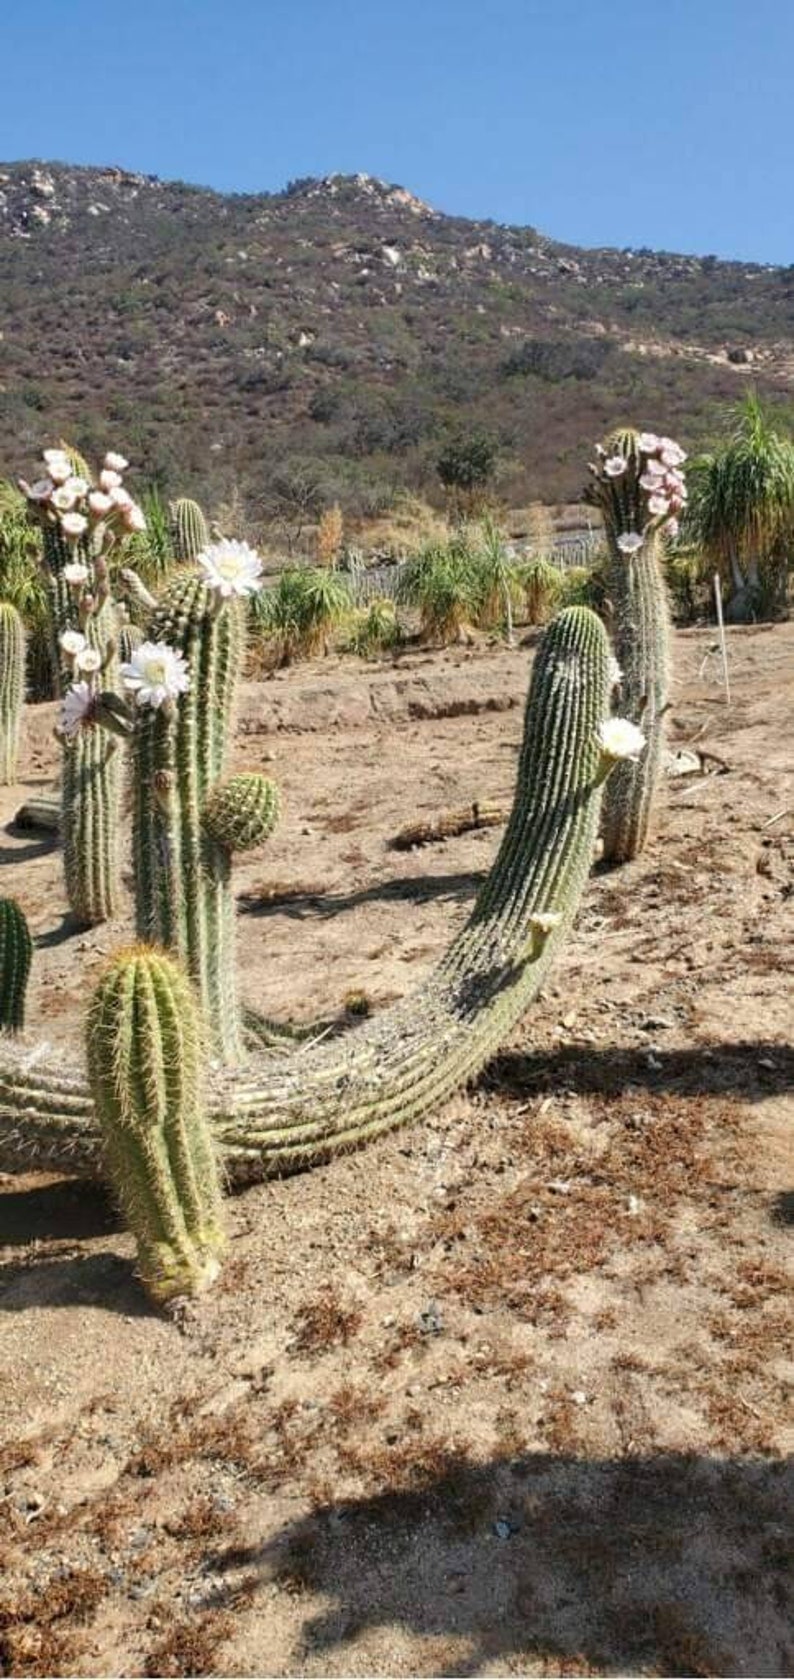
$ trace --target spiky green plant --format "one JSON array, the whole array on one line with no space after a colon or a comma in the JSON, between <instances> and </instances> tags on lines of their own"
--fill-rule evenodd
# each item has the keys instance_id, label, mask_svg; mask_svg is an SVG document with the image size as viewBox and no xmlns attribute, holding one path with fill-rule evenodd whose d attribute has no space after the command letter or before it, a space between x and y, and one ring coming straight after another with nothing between
<instances>
[{"instance_id":1,"label":"spiky green plant","mask_svg":"<svg viewBox=\"0 0 794 1680\"><path fill-rule=\"evenodd\" d=\"M487 515L469 537L475 588L475 622L483 628L500 630L504 635L508 645L512 645L514 613L520 598L520 586L518 568L508 552L505 536L493 516Z\"/></svg>"},{"instance_id":2,"label":"spiky green plant","mask_svg":"<svg viewBox=\"0 0 794 1680\"><path fill-rule=\"evenodd\" d=\"M408 560L401 574L398 586L399 603L419 611L421 632L425 640L441 646L459 639L466 627L474 623L482 606L482 591L468 535L464 529L445 542L429 544L419 553Z\"/></svg>"},{"instance_id":3,"label":"spiky green plant","mask_svg":"<svg viewBox=\"0 0 794 1680\"><path fill-rule=\"evenodd\" d=\"M182 497L172 503L170 508L171 522L171 542L175 558L180 563L186 563L195 559L210 542L210 533L206 518L198 503L188 498Z\"/></svg>"},{"instance_id":4,"label":"spiky green plant","mask_svg":"<svg viewBox=\"0 0 794 1680\"><path fill-rule=\"evenodd\" d=\"M561 569L545 558L532 557L520 566L519 574L528 622L532 625L540 625L546 622L561 596L563 581Z\"/></svg>"},{"instance_id":5,"label":"spiky green plant","mask_svg":"<svg viewBox=\"0 0 794 1680\"><path fill-rule=\"evenodd\" d=\"M33 944L25 916L17 900L3 897L0 901L0 1030L14 1032L22 1031L24 1024L26 993L32 958Z\"/></svg>"},{"instance_id":6,"label":"spiky green plant","mask_svg":"<svg viewBox=\"0 0 794 1680\"><path fill-rule=\"evenodd\" d=\"M234 905L230 879L232 854L261 844L273 829L278 805L272 784L256 773L226 777L235 692L244 651L244 608L239 600L222 601L194 570L174 577L153 615L147 632L153 644L163 644L187 662L191 686L175 703L139 710L132 739L133 841L137 936L170 948L185 962L209 1025L216 1054L231 1064L242 1060L243 1046L234 957Z\"/></svg>"},{"instance_id":7,"label":"spiky green plant","mask_svg":"<svg viewBox=\"0 0 794 1680\"><path fill-rule=\"evenodd\" d=\"M25 633L22 619L16 608L7 601L0 600L0 784L8 785L16 782L20 730L25 691Z\"/></svg>"},{"instance_id":8,"label":"spiky green plant","mask_svg":"<svg viewBox=\"0 0 794 1680\"><path fill-rule=\"evenodd\" d=\"M727 442L693 462L690 471L691 500L686 519L687 536L701 547L713 566L719 570L729 591L728 614L735 619L751 618L764 608L765 594L773 596L780 591L779 558L781 548L790 553L794 532L794 441L776 429L755 394L751 394L729 412L733 429Z\"/></svg>"},{"instance_id":9,"label":"spiky green plant","mask_svg":"<svg viewBox=\"0 0 794 1680\"><path fill-rule=\"evenodd\" d=\"M347 650L363 658L371 658L382 652L395 648L400 643L401 633L394 601L387 597L376 597L364 608L356 612L353 616L345 644Z\"/></svg>"},{"instance_id":10,"label":"spiky green plant","mask_svg":"<svg viewBox=\"0 0 794 1680\"><path fill-rule=\"evenodd\" d=\"M49 700L53 698L55 681L52 661L47 590L39 559L40 543L28 517L26 500L20 491L7 481L0 481L0 597L15 606L25 625L27 649L27 686L32 700Z\"/></svg>"},{"instance_id":11,"label":"spiky green plant","mask_svg":"<svg viewBox=\"0 0 794 1680\"><path fill-rule=\"evenodd\" d=\"M86 1039L88 1072L101 1133L104 1168L136 1241L141 1281L158 1303L201 1293L215 1280L224 1244L220 1174L204 1103L204 1073L200 1017L192 987L179 965L168 955L150 947L135 946L117 953L98 985L88 1013Z\"/></svg>"},{"instance_id":12,"label":"spiky green plant","mask_svg":"<svg viewBox=\"0 0 794 1680\"><path fill-rule=\"evenodd\" d=\"M661 769L671 670L671 621L665 577L665 534L686 498L680 467L685 455L672 440L623 428L607 438L593 467L592 496L602 510L608 551L607 580L615 655L620 672L621 706L632 722L641 727L647 743L645 752L620 764L610 780L604 802L603 837L605 862L622 863L635 857L647 842Z\"/></svg>"},{"instance_id":13,"label":"spiky green plant","mask_svg":"<svg viewBox=\"0 0 794 1680\"><path fill-rule=\"evenodd\" d=\"M290 568L281 574L275 587L260 592L255 610L258 629L275 640L281 663L288 664L299 658L309 658L327 652L333 634L343 626L352 613L352 599L348 580L342 573L324 568Z\"/></svg>"},{"instance_id":14,"label":"spiky green plant","mask_svg":"<svg viewBox=\"0 0 794 1680\"><path fill-rule=\"evenodd\" d=\"M239 1179L275 1174L312 1164L433 1111L477 1073L511 1034L541 985L574 917L590 867L598 826L602 784L611 764L601 736L609 705L609 644L603 625L589 610L576 607L561 614L544 633L533 670L513 808L496 861L469 918L444 957L413 994L344 1036L259 1061L214 1083L212 1098L214 1132L229 1169ZM0 1055L0 1166L34 1158L91 1168L96 1159L95 1120L84 1080Z\"/></svg>"}]
</instances>

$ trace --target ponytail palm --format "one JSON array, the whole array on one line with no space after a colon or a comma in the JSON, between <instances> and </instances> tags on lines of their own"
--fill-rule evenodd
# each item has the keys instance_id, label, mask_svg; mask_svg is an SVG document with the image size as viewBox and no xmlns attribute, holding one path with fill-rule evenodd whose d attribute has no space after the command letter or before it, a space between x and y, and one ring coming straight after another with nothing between
<instances>
[{"instance_id":1,"label":"ponytail palm","mask_svg":"<svg viewBox=\"0 0 794 1680\"><path fill-rule=\"evenodd\" d=\"M687 525L690 535L730 583L732 617L745 617L760 600L768 577L768 569L777 559L781 546L794 535L794 443L775 430L755 395L750 395L734 412L734 432L725 444L692 464Z\"/></svg>"}]
</instances>

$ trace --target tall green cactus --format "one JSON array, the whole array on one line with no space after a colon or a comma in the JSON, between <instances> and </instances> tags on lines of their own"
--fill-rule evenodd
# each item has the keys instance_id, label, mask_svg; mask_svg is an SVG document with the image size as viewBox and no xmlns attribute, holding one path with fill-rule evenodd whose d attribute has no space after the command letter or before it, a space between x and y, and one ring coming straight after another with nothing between
<instances>
[{"instance_id":1,"label":"tall green cactus","mask_svg":"<svg viewBox=\"0 0 794 1680\"><path fill-rule=\"evenodd\" d=\"M21 1031L24 1025L26 994L33 952L32 940L24 913L15 899L0 899L0 1029L13 1032Z\"/></svg>"},{"instance_id":2,"label":"tall green cactus","mask_svg":"<svg viewBox=\"0 0 794 1680\"><path fill-rule=\"evenodd\" d=\"M174 578L153 615L149 628L152 649L162 646L187 660L191 687L174 703L140 710L133 739L133 847L137 935L173 949L186 964L209 1023L216 1053L225 1063L236 1064L244 1057L234 958L234 906L231 884L231 854L259 845L271 833L277 808L273 785L256 773L225 778L234 697L244 649L243 609L239 600L223 600L194 572Z\"/></svg>"},{"instance_id":3,"label":"tall green cactus","mask_svg":"<svg viewBox=\"0 0 794 1680\"><path fill-rule=\"evenodd\" d=\"M188 498L178 498L171 506L171 539L176 560L181 563L192 561L210 542L209 528L204 514L199 504Z\"/></svg>"},{"instance_id":4,"label":"tall green cactus","mask_svg":"<svg viewBox=\"0 0 794 1680\"><path fill-rule=\"evenodd\" d=\"M16 782L17 776L19 737L25 690L25 633L22 619L16 608L9 602L0 601L0 785L10 785Z\"/></svg>"},{"instance_id":5,"label":"tall green cactus","mask_svg":"<svg viewBox=\"0 0 794 1680\"><path fill-rule=\"evenodd\" d=\"M649 833L664 751L665 714L668 708L671 671L671 621L664 570L664 538L677 532L677 514L685 503L686 493L680 466L686 456L673 440L627 429L616 432L600 447L591 497L602 509L608 550L606 585L611 608L614 651L620 673L620 709L641 726L648 748L637 760L626 759L616 768L605 793L602 831L605 860L616 864L628 861L644 849Z\"/></svg>"},{"instance_id":6,"label":"tall green cactus","mask_svg":"<svg viewBox=\"0 0 794 1680\"><path fill-rule=\"evenodd\" d=\"M411 995L341 1038L301 1048L216 1079L212 1094L213 1128L230 1172L239 1179L282 1173L331 1156L391 1128L426 1115L477 1074L513 1031L538 990L575 915L592 860L604 778L619 755L641 747L641 737L619 719L609 720L610 654L605 628L589 609L575 606L562 612L546 630L533 669L512 813L496 860L469 919L439 964ZM81 1079L0 1057L0 1165L35 1158L91 1168L97 1156L90 1095ZM152 842L149 865L154 871L163 852ZM166 766L165 797L174 770ZM151 781L160 773L153 757Z\"/></svg>"},{"instance_id":7,"label":"tall green cactus","mask_svg":"<svg viewBox=\"0 0 794 1680\"><path fill-rule=\"evenodd\" d=\"M195 1295L207 1288L217 1275L223 1246L221 1182L213 1143L203 1104L201 1028L195 997L183 970L169 956L152 948L137 946L116 954L98 987L88 1013L86 1041L88 1069L99 1123L106 1171L136 1240L141 1278L152 1297L162 1303L178 1296Z\"/></svg>"}]
</instances>

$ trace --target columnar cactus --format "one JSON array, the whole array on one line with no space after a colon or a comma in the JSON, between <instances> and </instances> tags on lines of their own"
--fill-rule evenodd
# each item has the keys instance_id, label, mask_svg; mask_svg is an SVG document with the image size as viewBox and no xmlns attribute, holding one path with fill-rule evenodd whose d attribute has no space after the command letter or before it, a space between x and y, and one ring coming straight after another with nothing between
<instances>
[{"instance_id":1,"label":"columnar cactus","mask_svg":"<svg viewBox=\"0 0 794 1680\"><path fill-rule=\"evenodd\" d=\"M166 954L141 945L118 953L100 982L87 1015L87 1064L101 1135L105 1169L136 1240L141 1278L150 1295L159 1302L203 1292L217 1276L223 1245L221 1183L214 1145L204 1109L201 1028L194 992L179 965Z\"/></svg>"},{"instance_id":2,"label":"columnar cactus","mask_svg":"<svg viewBox=\"0 0 794 1680\"><path fill-rule=\"evenodd\" d=\"M120 624L118 634L118 650L120 662L130 662L137 648L144 642L144 633L139 626L129 621Z\"/></svg>"},{"instance_id":3,"label":"columnar cactus","mask_svg":"<svg viewBox=\"0 0 794 1680\"><path fill-rule=\"evenodd\" d=\"M592 860L604 779L620 757L642 750L642 734L623 720L609 717L610 655L605 627L588 608L571 607L558 616L545 633L533 670L513 808L497 858L467 923L438 965L411 996L342 1037L251 1063L251 1067L215 1078L212 1095L213 1130L230 1172L238 1179L279 1174L340 1153L390 1128L425 1116L477 1074L511 1033L538 990L576 912ZM90 1096L83 1080L0 1056L0 1166L35 1158L91 1168L96 1162L96 1134ZM190 737L186 721L169 741L160 791L167 804ZM201 594L184 600L185 635L200 653ZM148 864L153 873L168 856L146 807L140 835L151 835ZM213 642L205 654L205 680L223 657L223 643ZM212 735L214 711L210 707L193 715L192 733L201 721L208 742ZM152 742L150 780L156 790L160 768ZM168 829L175 849L181 842L180 823Z\"/></svg>"},{"instance_id":4,"label":"columnar cactus","mask_svg":"<svg viewBox=\"0 0 794 1680\"><path fill-rule=\"evenodd\" d=\"M16 1032L24 1027L26 993L32 958L33 946L25 915L15 899L0 899L0 1030Z\"/></svg>"},{"instance_id":5,"label":"columnar cactus","mask_svg":"<svg viewBox=\"0 0 794 1680\"><path fill-rule=\"evenodd\" d=\"M232 854L260 845L273 830L278 804L272 783L254 773L226 777L232 707L244 649L243 607L236 592L225 596L208 566L203 577L193 572L174 579L149 623L150 639L138 649L122 674L137 694L139 709L133 739L133 852L138 937L168 946L182 958L194 983L209 1024L216 1053L228 1065L242 1061L243 1047L234 958L234 905L230 879Z\"/></svg>"},{"instance_id":6,"label":"columnar cactus","mask_svg":"<svg viewBox=\"0 0 794 1680\"><path fill-rule=\"evenodd\" d=\"M117 613L110 596L107 555L121 534L142 529L146 521L121 480L127 461L112 452L107 455L96 486L91 485L82 459L64 446L44 451L46 476L32 486L22 482L31 513L42 524L43 558L49 591L53 652L63 706L61 722L63 765L61 781L65 879L69 906L82 923L93 925L111 917L118 908L120 873L118 842L120 829L121 763L118 740L94 726L100 683L111 686L117 677Z\"/></svg>"},{"instance_id":7,"label":"columnar cactus","mask_svg":"<svg viewBox=\"0 0 794 1680\"><path fill-rule=\"evenodd\" d=\"M178 562L185 563L194 560L208 545L210 541L209 530L205 516L199 504L188 498L178 498L171 506L171 536L174 555Z\"/></svg>"},{"instance_id":8,"label":"columnar cactus","mask_svg":"<svg viewBox=\"0 0 794 1680\"><path fill-rule=\"evenodd\" d=\"M681 467L686 455L673 440L624 429L613 434L599 449L590 496L602 509L608 549L607 592L611 603L614 650L618 668L621 710L642 727L648 748L639 760L625 759L610 779L604 799L603 832L604 860L620 864L638 855L648 837L663 755L665 714L668 708L671 667L671 622L664 571L664 539L678 534L677 514L685 505L686 493Z\"/></svg>"},{"instance_id":9,"label":"columnar cactus","mask_svg":"<svg viewBox=\"0 0 794 1680\"><path fill-rule=\"evenodd\" d=\"M25 690L25 635L23 621L17 609L10 602L0 601L0 784L9 785L16 782L20 726Z\"/></svg>"}]
</instances>

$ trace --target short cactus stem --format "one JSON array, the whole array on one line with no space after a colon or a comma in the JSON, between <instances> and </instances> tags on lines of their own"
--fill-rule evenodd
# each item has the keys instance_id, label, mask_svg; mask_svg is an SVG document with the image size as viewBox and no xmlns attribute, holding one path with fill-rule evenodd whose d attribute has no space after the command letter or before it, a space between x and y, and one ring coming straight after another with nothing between
<instances>
[{"instance_id":1,"label":"short cactus stem","mask_svg":"<svg viewBox=\"0 0 794 1680\"><path fill-rule=\"evenodd\" d=\"M611 605L614 652L620 672L620 707L625 716L641 728L646 745L640 756L624 756L609 776L604 798L603 821L604 860L618 865L640 854L649 836L663 759L665 718L668 707L671 672L671 620L664 571L665 538L677 530L677 515L685 504L686 492L680 467L685 453L670 439L624 429L607 438L592 469L596 479L589 492L602 511L608 548L607 591Z\"/></svg>"},{"instance_id":2,"label":"short cactus stem","mask_svg":"<svg viewBox=\"0 0 794 1680\"><path fill-rule=\"evenodd\" d=\"M26 994L32 958L33 945L25 915L15 899L0 899L0 1030L16 1033L24 1028Z\"/></svg>"},{"instance_id":3,"label":"short cactus stem","mask_svg":"<svg viewBox=\"0 0 794 1680\"><path fill-rule=\"evenodd\" d=\"M178 562L185 563L195 560L198 555L210 542L209 528L204 514L198 503L188 498L179 498L171 506L171 533L174 556Z\"/></svg>"},{"instance_id":4,"label":"short cactus stem","mask_svg":"<svg viewBox=\"0 0 794 1680\"><path fill-rule=\"evenodd\" d=\"M21 615L11 603L0 600L0 785L10 785L16 782L20 730L25 691L25 632Z\"/></svg>"},{"instance_id":5,"label":"short cactus stem","mask_svg":"<svg viewBox=\"0 0 794 1680\"><path fill-rule=\"evenodd\" d=\"M118 953L100 982L89 1011L86 1037L88 1070L102 1137L102 1157L108 1177L137 1243L140 1277L148 1292L158 1303L203 1292L216 1278L223 1246L221 1182L214 1146L203 1106L203 1065L200 1017L192 988L182 970L167 954L139 945Z\"/></svg>"}]
</instances>

